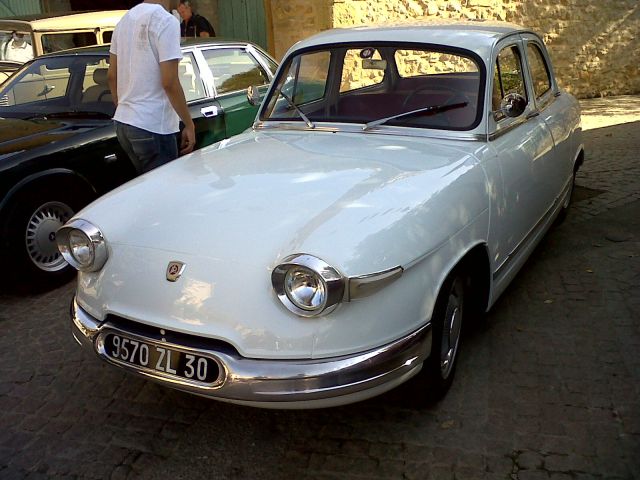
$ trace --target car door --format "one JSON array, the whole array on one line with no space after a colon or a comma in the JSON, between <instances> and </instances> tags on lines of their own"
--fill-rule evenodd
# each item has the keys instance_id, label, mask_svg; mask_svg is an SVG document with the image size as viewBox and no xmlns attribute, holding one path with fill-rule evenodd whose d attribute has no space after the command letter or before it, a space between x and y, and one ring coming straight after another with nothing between
<instances>
[{"instance_id":1,"label":"car door","mask_svg":"<svg viewBox=\"0 0 640 480\"><path fill-rule=\"evenodd\" d=\"M264 94L272 77L271 72L252 53L253 49L245 44L235 46L214 46L200 50L204 62L211 73L216 94L216 98L222 110L227 138L244 131L251 126L255 118L258 107L250 105L246 95L248 86L259 86L259 90Z\"/></svg>"},{"instance_id":2,"label":"car door","mask_svg":"<svg viewBox=\"0 0 640 480\"><path fill-rule=\"evenodd\" d=\"M184 92L191 116L195 124L196 136L195 150L226 138L226 130L222 116L222 107L215 97L215 92L211 83L211 79L201 69L196 59L194 50L183 50L183 57L179 63L179 79Z\"/></svg>"},{"instance_id":3,"label":"car door","mask_svg":"<svg viewBox=\"0 0 640 480\"><path fill-rule=\"evenodd\" d=\"M548 186L549 164L554 145L550 130L538 114L526 73L521 39L512 35L499 43L494 58L491 91L492 112L489 116L489 145L495 157L501 180L494 185L496 192L492 220L491 241L492 255L499 269L505 266L509 260L514 258L535 232L535 228L545 217L553 200ZM509 93L515 93L526 98L526 108L522 114L514 118L509 117L500 111L500 101Z\"/></svg>"},{"instance_id":4,"label":"car door","mask_svg":"<svg viewBox=\"0 0 640 480\"><path fill-rule=\"evenodd\" d=\"M546 177L549 198L558 200L564 190L572 179L575 148L571 144L573 122L569 120L574 117L570 108L571 103L567 95L563 95L556 85L548 55L543 43L536 35L527 33L522 35L524 39L531 87L535 98L536 110L540 115L541 120L549 127L554 143L554 155L547 163L550 172Z\"/></svg>"}]
</instances>

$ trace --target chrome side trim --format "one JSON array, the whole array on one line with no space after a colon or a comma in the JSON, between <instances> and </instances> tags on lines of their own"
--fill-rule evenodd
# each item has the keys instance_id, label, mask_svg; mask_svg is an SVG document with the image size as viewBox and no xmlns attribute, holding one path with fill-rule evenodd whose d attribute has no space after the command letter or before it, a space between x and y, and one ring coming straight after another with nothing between
<instances>
[{"instance_id":1,"label":"chrome side trim","mask_svg":"<svg viewBox=\"0 0 640 480\"><path fill-rule=\"evenodd\" d=\"M349 278L346 296L346 301L348 301L369 296L377 292L401 277L404 271L400 265L384 271Z\"/></svg>"},{"instance_id":2,"label":"chrome side trim","mask_svg":"<svg viewBox=\"0 0 640 480\"><path fill-rule=\"evenodd\" d=\"M432 340L431 324L429 323L388 344L363 352L331 358L288 360L252 359L224 351L171 344L172 348L191 351L215 359L224 370L224 379L214 387L205 388L174 378L165 378L157 372L145 371L134 365L124 365L110 361L114 365L127 371L179 390L231 402L264 407L283 408L301 408L345 404L372 396L407 379L418 371L430 353ZM99 340L108 332L116 330L149 343L157 344L158 340L128 332L106 322L98 322L85 312L74 298L71 308L73 334L82 346L106 360Z\"/></svg>"},{"instance_id":3,"label":"chrome side trim","mask_svg":"<svg viewBox=\"0 0 640 480\"><path fill-rule=\"evenodd\" d=\"M502 128L488 135L488 141L493 141L518 127L523 124L527 122L528 117L523 116L505 127Z\"/></svg>"}]
</instances>

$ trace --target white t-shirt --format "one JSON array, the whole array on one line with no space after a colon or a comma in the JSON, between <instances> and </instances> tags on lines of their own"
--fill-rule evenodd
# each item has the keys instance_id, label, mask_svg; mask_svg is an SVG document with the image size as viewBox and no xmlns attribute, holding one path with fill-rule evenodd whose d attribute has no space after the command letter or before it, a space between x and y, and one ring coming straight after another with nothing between
<instances>
[{"instance_id":1,"label":"white t-shirt","mask_svg":"<svg viewBox=\"0 0 640 480\"><path fill-rule=\"evenodd\" d=\"M177 19L158 4L142 3L128 11L117 24L112 37L110 52L117 56L117 76L118 104L114 117L117 121L159 134L170 134L179 131L179 118L172 106L162 86L159 62L182 58L180 43L180 27Z\"/></svg>"},{"instance_id":2,"label":"white t-shirt","mask_svg":"<svg viewBox=\"0 0 640 480\"><path fill-rule=\"evenodd\" d=\"M33 58L33 49L32 45L25 41L17 41L11 38L4 47L4 57L6 60L10 60L22 63L26 62Z\"/></svg>"}]
</instances>

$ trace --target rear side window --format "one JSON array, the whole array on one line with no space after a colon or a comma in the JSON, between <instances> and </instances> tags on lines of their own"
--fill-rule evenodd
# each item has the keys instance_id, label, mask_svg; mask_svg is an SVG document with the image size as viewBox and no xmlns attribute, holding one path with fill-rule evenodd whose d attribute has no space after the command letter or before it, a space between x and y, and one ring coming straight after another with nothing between
<instances>
[{"instance_id":1,"label":"rear side window","mask_svg":"<svg viewBox=\"0 0 640 480\"><path fill-rule=\"evenodd\" d=\"M44 53L50 53L72 48L96 45L98 43L96 35L94 32L77 32L73 33L64 33L46 34L42 35L42 45Z\"/></svg>"},{"instance_id":2,"label":"rear side window","mask_svg":"<svg viewBox=\"0 0 640 480\"><path fill-rule=\"evenodd\" d=\"M529 43L527 49L531 74L533 81L533 87L536 98L540 98L551 89L551 81L548 67L544 57L539 47L533 43Z\"/></svg>"},{"instance_id":3,"label":"rear side window","mask_svg":"<svg viewBox=\"0 0 640 480\"><path fill-rule=\"evenodd\" d=\"M202 53L213 75L214 83L218 94L223 94L241 90L246 90L249 86L256 85L264 85L270 83L267 74L254 58L247 52L242 49L236 49L226 48L224 49L215 49L203 50Z\"/></svg>"}]
</instances>

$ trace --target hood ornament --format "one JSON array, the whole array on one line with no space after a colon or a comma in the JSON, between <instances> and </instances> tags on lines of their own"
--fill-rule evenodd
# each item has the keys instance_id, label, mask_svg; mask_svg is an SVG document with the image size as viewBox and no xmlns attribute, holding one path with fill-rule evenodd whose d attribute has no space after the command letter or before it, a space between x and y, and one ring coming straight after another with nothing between
<instances>
[{"instance_id":1,"label":"hood ornament","mask_svg":"<svg viewBox=\"0 0 640 480\"><path fill-rule=\"evenodd\" d=\"M178 261L171 261L168 265L166 272L166 277L167 281L173 282L177 281L184 271L186 264L182 262Z\"/></svg>"}]
</instances>

